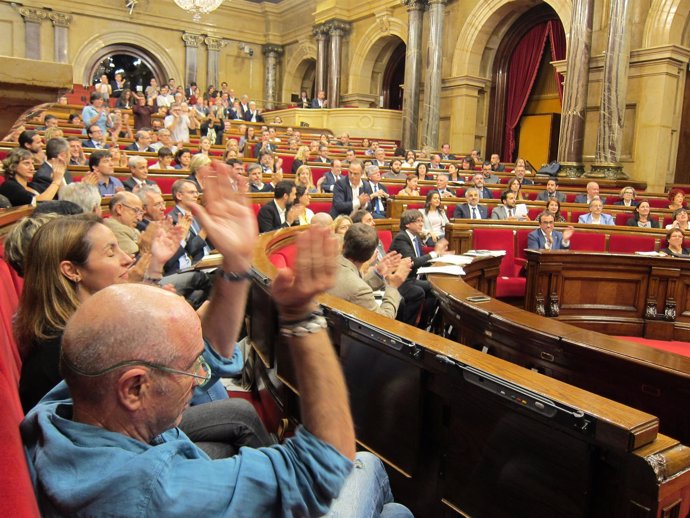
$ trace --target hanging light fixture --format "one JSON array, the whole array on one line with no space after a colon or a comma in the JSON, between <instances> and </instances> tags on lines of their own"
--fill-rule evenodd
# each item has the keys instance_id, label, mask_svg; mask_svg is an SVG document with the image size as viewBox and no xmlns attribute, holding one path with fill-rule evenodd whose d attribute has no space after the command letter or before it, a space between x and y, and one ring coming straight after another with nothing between
<instances>
[{"instance_id":1,"label":"hanging light fixture","mask_svg":"<svg viewBox=\"0 0 690 518\"><path fill-rule=\"evenodd\" d=\"M192 20L198 23L201 19L201 15L209 13L217 9L222 4L223 0L174 0L177 6L186 11L192 13Z\"/></svg>"}]
</instances>

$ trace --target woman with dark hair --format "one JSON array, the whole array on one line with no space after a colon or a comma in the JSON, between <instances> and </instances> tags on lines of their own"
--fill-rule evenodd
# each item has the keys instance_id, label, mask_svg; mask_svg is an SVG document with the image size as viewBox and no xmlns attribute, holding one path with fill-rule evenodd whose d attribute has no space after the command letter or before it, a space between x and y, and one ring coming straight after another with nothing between
<instances>
[{"instance_id":1,"label":"woman with dark hair","mask_svg":"<svg viewBox=\"0 0 690 518\"><path fill-rule=\"evenodd\" d=\"M658 219L650 216L651 207L647 200L642 200L635 207L633 213L633 217L629 218L626 223L626 226L645 228L659 228L660 224Z\"/></svg>"},{"instance_id":2,"label":"woman with dark hair","mask_svg":"<svg viewBox=\"0 0 690 518\"><path fill-rule=\"evenodd\" d=\"M408 174L405 181L405 186L400 192L401 195L406 196L420 196L420 192L418 188L418 177L414 174Z\"/></svg>"},{"instance_id":3,"label":"woman with dark hair","mask_svg":"<svg viewBox=\"0 0 690 518\"><path fill-rule=\"evenodd\" d=\"M561 213L561 205L559 200L555 198L552 198L547 201L545 212L552 214L554 218L554 222L566 222L565 217Z\"/></svg>"},{"instance_id":4,"label":"woman with dark hair","mask_svg":"<svg viewBox=\"0 0 690 518\"><path fill-rule=\"evenodd\" d=\"M666 239L668 244L666 248L659 250L661 254L674 257L679 257L688 258L690 255L690 249L684 247L684 232L676 227L667 232Z\"/></svg>"},{"instance_id":5,"label":"woman with dark hair","mask_svg":"<svg viewBox=\"0 0 690 518\"><path fill-rule=\"evenodd\" d=\"M668 196L669 203L668 208L674 211L680 208L685 206L685 193L682 189L674 188L669 191Z\"/></svg>"},{"instance_id":6,"label":"woman with dark hair","mask_svg":"<svg viewBox=\"0 0 690 518\"><path fill-rule=\"evenodd\" d=\"M132 93L131 89L125 89L119 97L116 104L116 108L127 109L131 109L135 102Z\"/></svg>"},{"instance_id":7,"label":"woman with dark hair","mask_svg":"<svg viewBox=\"0 0 690 518\"><path fill-rule=\"evenodd\" d=\"M240 153L244 153L245 149L248 144L251 146L251 144L255 139L255 128L252 126L247 127L244 135L240 137L239 145L239 149Z\"/></svg>"},{"instance_id":8,"label":"woman with dark hair","mask_svg":"<svg viewBox=\"0 0 690 518\"><path fill-rule=\"evenodd\" d=\"M449 221L447 217L445 209L442 204L440 195L438 191L432 190L426 196L424 209L420 211L422 213L424 221L424 234L426 237L426 244L433 247L439 239L445 237L445 226Z\"/></svg>"},{"instance_id":9,"label":"woman with dark hair","mask_svg":"<svg viewBox=\"0 0 690 518\"><path fill-rule=\"evenodd\" d=\"M65 163L60 163L56 160L52 161L53 169L51 182L45 191L40 193L29 185L33 179L35 172L32 153L25 148L14 148L3 162L5 182L0 187L0 193L8 199L13 206L30 205L35 205L37 201L43 201L52 200L56 195L62 183L66 168Z\"/></svg>"},{"instance_id":10,"label":"woman with dark hair","mask_svg":"<svg viewBox=\"0 0 690 518\"><path fill-rule=\"evenodd\" d=\"M428 164L421 162L419 162L416 167L415 172L416 175L419 180L434 180L435 176L429 174L428 169Z\"/></svg>"},{"instance_id":11,"label":"woman with dark hair","mask_svg":"<svg viewBox=\"0 0 690 518\"><path fill-rule=\"evenodd\" d=\"M405 160L402 167L416 168L418 163L417 161L417 157L416 153L412 150L407 150L405 156Z\"/></svg>"},{"instance_id":12,"label":"woman with dark hair","mask_svg":"<svg viewBox=\"0 0 690 518\"><path fill-rule=\"evenodd\" d=\"M460 185L465 183L464 179L459 173L458 167L454 163L450 163L448 166L447 172L449 179L450 184Z\"/></svg>"},{"instance_id":13,"label":"woman with dark hair","mask_svg":"<svg viewBox=\"0 0 690 518\"><path fill-rule=\"evenodd\" d=\"M294 209L298 210L298 219L299 225L305 225L310 224L311 220L314 215L313 211L308 208L311 199L309 190L303 185L297 185L295 202L293 206Z\"/></svg>"},{"instance_id":14,"label":"woman with dark hair","mask_svg":"<svg viewBox=\"0 0 690 518\"><path fill-rule=\"evenodd\" d=\"M528 200L523 193L521 189L522 185L518 178L512 178L508 183L506 190L514 193L515 195L516 201L528 201Z\"/></svg>"},{"instance_id":15,"label":"woman with dark hair","mask_svg":"<svg viewBox=\"0 0 690 518\"><path fill-rule=\"evenodd\" d=\"M186 148L180 148L175 154L175 169L189 169L192 157L191 150Z\"/></svg>"},{"instance_id":16,"label":"woman with dark hair","mask_svg":"<svg viewBox=\"0 0 690 518\"><path fill-rule=\"evenodd\" d=\"M666 229L669 230L674 228L678 228L684 231L689 231L689 223L688 212L686 208L680 207L673 212L672 217L673 218L672 223L666 226Z\"/></svg>"}]
</instances>

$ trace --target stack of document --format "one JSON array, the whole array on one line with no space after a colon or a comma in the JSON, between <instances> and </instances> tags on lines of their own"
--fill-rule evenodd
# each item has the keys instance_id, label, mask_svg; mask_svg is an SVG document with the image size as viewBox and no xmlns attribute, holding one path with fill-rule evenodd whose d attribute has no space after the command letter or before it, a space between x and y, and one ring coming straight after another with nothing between
<instances>
[{"instance_id":1,"label":"stack of document","mask_svg":"<svg viewBox=\"0 0 690 518\"><path fill-rule=\"evenodd\" d=\"M497 257L504 256L507 252L504 250L470 250L465 253L465 255L473 257L481 256L483 257L488 256Z\"/></svg>"}]
</instances>

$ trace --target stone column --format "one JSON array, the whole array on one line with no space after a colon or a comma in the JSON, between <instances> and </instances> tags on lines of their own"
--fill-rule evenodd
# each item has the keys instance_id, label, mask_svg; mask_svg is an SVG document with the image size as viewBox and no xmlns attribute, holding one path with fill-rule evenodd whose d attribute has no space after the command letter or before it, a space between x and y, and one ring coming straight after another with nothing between
<instances>
[{"instance_id":1,"label":"stone column","mask_svg":"<svg viewBox=\"0 0 690 518\"><path fill-rule=\"evenodd\" d=\"M219 83L219 74L218 67L219 51L227 45L227 41L221 38L217 38L208 36L204 40L207 46L208 51L207 60L207 74L206 87L213 85L218 89Z\"/></svg>"},{"instance_id":2,"label":"stone column","mask_svg":"<svg viewBox=\"0 0 690 518\"><path fill-rule=\"evenodd\" d=\"M54 61L58 63L68 63L68 28L74 18L69 14L57 12L54 11L49 13L49 18L52 22L54 29Z\"/></svg>"},{"instance_id":3,"label":"stone column","mask_svg":"<svg viewBox=\"0 0 690 518\"><path fill-rule=\"evenodd\" d=\"M274 109L277 101L278 79L278 62L284 51L281 45L267 44L263 46L263 51L265 58L265 98L264 109Z\"/></svg>"},{"instance_id":4,"label":"stone column","mask_svg":"<svg viewBox=\"0 0 690 518\"><path fill-rule=\"evenodd\" d=\"M441 89L443 28L444 13L447 0L429 0L429 22L428 59L425 77L424 126L422 145L438 149L439 143L440 99Z\"/></svg>"},{"instance_id":5,"label":"stone column","mask_svg":"<svg viewBox=\"0 0 690 518\"><path fill-rule=\"evenodd\" d=\"M346 22L338 20L332 20L327 23L330 39L330 46L328 76L328 90L327 94L328 108L339 108L340 86L341 50L343 37L350 28L350 24Z\"/></svg>"},{"instance_id":6,"label":"stone column","mask_svg":"<svg viewBox=\"0 0 690 518\"><path fill-rule=\"evenodd\" d=\"M185 67L184 84L188 87L193 82L197 82L198 58L198 48L201 43L204 42L204 36L199 34L185 33L182 36L185 46Z\"/></svg>"},{"instance_id":7,"label":"stone column","mask_svg":"<svg viewBox=\"0 0 690 518\"><path fill-rule=\"evenodd\" d=\"M558 157L561 167L558 176L577 177L584 173L583 152L585 121L587 106L592 30L593 0L582 0L573 2L572 17L568 48L566 80L564 85L562 105L562 115L560 129Z\"/></svg>"},{"instance_id":8,"label":"stone column","mask_svg":"<svg viewBox=\"0 0 690 518\"><path fill-rule=\"evenodd\" d=\"M407 6L408 18L408 40L406 49L402 122L402 148L407 149L418 149L418 133L420 93L422 54L422 37L424 8L426 4L425 0L402 0L403 5Z\"/></svg>"},{"instance_id":9,"label":"stone column","mask_svg":"<svg viewBox=\"0 0 690 518\"><path fill-rule=\"evenodd\" d=\"M602 81L602 93L601 97L595 161L590 172L584 175L590 177L620 179L624 179L628 177L623 171L619 161L621 150L626 100L630 51L630 32L627 28L628 8L629 4L628 0L611 0L608 39Z\"/></svg>"},{"instance_id":10,"label":"stone column","mask_svg":"<svg viewBox=\"0 0 690 518\"><path fill-rule=\"evenodd\" d=\"M313 34L317 44L316 77L316 91L313 96L316 97L317 91L325 91L327 87L327 78L326 74L327 70L327 56L328 28L323 24L313 27Z\"/></svg>"},{"instance_id":11,"label":"stone column","mask_svg":"<svg viewBox=\"0 0 690 518\"><path fill-rule=\"evenodd\" d=\"M41 24L48 16L48 12L42 9L22 6L18 8L19 14L23 17L25 25L25 58L41 60Z\"/></svg>"}]
</instances>

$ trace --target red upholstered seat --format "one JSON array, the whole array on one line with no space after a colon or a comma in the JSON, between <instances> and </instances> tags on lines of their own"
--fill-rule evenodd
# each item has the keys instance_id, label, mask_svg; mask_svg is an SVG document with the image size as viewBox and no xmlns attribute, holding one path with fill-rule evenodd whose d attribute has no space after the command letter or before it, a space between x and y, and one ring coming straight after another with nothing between
<instances>
[{"instance_id":1,"label":"red upholstered seat","mask_svg":"<svg viewBox=\"0 0 690 518\"><path fill-rule=\"evenodd\" d=\"M654 251L655 247L655 238L652 236L636 236L611 234L609 238L609 252L614 253L633 253L639 251Z\"/></svg>"},{"instance_id":2,"label":"red upholstered seat","mask_svg":"<svg viewBox=\"0 0 690 518\"><path fill-rule=\"evenodd\" d=\"M393 236L391 230L379 230L377 231L379 239L383 243L384 250L388 251L392 243Z\"/></svg>"},{"instance_id":3,"label":"red upholstered seat","mask_svg":"<svg viewBox=\"0 0 690 518\"><path fill-rule=\"evenodd\" d=\"M258 213L261 207L261 204L252 204L251 206L254 212L255 216L259 217L258 216Z\"/></svg>"},{"instance_id":4,"label":"red upholstered seat","mask_svg":"<svg viewBox=\"0 0 690 518\"><path fill-rule=\"evenodd\" d=\"M152 176L148 179L155 181L160 188L163 194L171 194L173 185L176 180L180 179L180 176L164 175L158 176Z\"/></svg>"},{"instance_id":5,"label":"red upholstered seat","mask_svg":"<svg viewBox=\"0 0 690 518\"><path fill-rule=\"evenodd\" d=\"M622 212L615 215L615 225L620 226L625 226L628 220L632 217L633 217L633 213Z\"/></svg>"},{"instance_id":6,"label":"red upholstered seat","mask_svg":"<svg viewBox=\"0 0 690 518\"><path fill-rule=\"evenodd\" d=\"M514 231L511 229L475 229L473 232L473 243L472 248L479 250L483 249L488 250L505 250L506 254L502 259L496 285L496 298L522 297L525 295L526 287L526 278L521 276L522 266L521 262L516 261L515 250Z\"/></svg>"},{"instance_id":7,"label":"red upholstered seat","mask_svg":"<svg viewBox=\"0 0 690 518\"><path fill-rule=\"evenodd\" d=\"M434 190L437 188L434 186L422 186L420 189L420 194L421 196L425 196L427 195L429 191Z\"/></svg>"},{"instance_id":8,"label":"red upholstered seat","mask_svg":"<svg viewBox=\"0 0 690 518\"><path fill-rule=\"evenodd\" d=\"M573 223L578 223L579 217L579 216L584 215L589 213L589 211L571 211L569 221Z\"/></svg>"},{"instance_id":9,"label":"red upholstered seat","mask_svg":"<svg viewBox=\"0 0 690 518\"><path fill-rule=\"evenodd\" d=\"M606 251L606 235L597 233L587 232L575 232L570 240L570 250L587 251L602 252Z\"/></svg>"},{"instance_id":10,"label":"red upholstered seat","mask_svg":"<svg viewBox=\"0 0 690 518\"><path fill-rule=\"evenodd\" d=\"M577 196L577 194L573 193L567 193L566 196L566 202L569 203L574 203Z\"/></svg>"},{"instance_id":11,"label":"red upholstered seat","mask_svg":"<svg viewBox=\"0 0 690 518\"><path fill-rule=\"evenodd\" d=\"M389 195L393 196L398 194L405 186L404 184L397 184L395 185L386 185Z\"/></svg>"},{"instance_id":12,"label":"red upholstered seat","mask_svg":"<svg viewBox=\"0 0 690 518\"><path fill-rule=\"evenodd\" d=\"M651 208L668 208L669 202L667 199L661 199L647 198L647 202L648 201Z\"/></svg>"},{"instance_id":13,"label":"red upholstered seat","mask_svg":"<svg viewBox=\"0 0 690 518\"><path fill-rule=\"evenodd\" d=\"M537 216L543 212L543 208L539 207L535 207L537 208L529 208L528 211L528 216L530 220L536 220Z\"/></svg>"},{"instance_id":14,"label":"red upholstered seat","mask_svg":"<svg viewBox=\"0 0 690 518\"><path fill-rule=\"evenodd\" d=\"M296 253L296 245L289 245L272 253L269 257L269 259L273 265L277 268L291 267L294 265Z\"/></svg>"},{"instance_id":15,"label":"red upholstered seat","mask_svg":"<svg viewBox=\"0 0 690 518\"><path fill-rule=\"evenodd\" d=\"M325 212L329 213L332 205L331 201L318 201L310 203L309 208L315 213Z\"/></svg>"},{"instance_id":16,"label":"red upholstered seat","mask_svg":"<svg viewBox=\"0 0 690 518\"><path fill-rule=\"evenodd\" d=\"M279 157L282 158L283 162L282 166L283 168L283 172L286 173L291 173L292 169L292 165L294 160L294 155L279 154Z\"/></svg>"}]
</instances>

